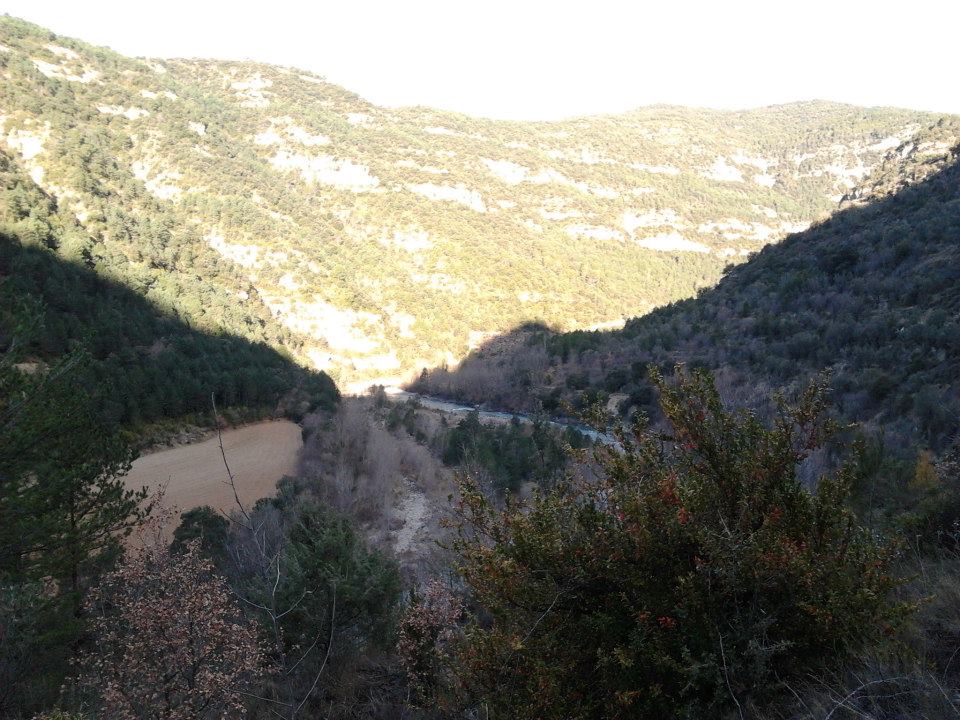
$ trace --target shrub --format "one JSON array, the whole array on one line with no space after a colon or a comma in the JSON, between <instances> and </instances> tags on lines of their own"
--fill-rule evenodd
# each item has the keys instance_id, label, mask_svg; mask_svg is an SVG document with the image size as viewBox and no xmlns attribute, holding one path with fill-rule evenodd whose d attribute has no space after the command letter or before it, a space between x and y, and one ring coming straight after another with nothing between
<instances>
[{"instance_id":1,"label":"shrub","mask_svg":"<svg viewBox=\"0 0 960 720\"><path fill-rule=\"evenodd\" d=\"M179 524L173 534L173 539L170 550L174 553L183 552L192 541L199 540L199 546L204 556L217 560L222 558L227 537L229 522L225 517L209 506L200 506L187 511L182 514Z\"/></svg>"},{"instance_id":2,"label":"shrub","mask_svg":"<svg viewBox=\"0 0 960 720\"><path fill-rule=\"evenodd\" d=\"M858 466L854 461L820 480L815 495L798 480L797 465L828 438L833 428L824 419L824 386L814 383L793 409L781 402L773 427L767 428L751 413L726 411L708 374L678 372L676 387L651 370L672 434L657 434L639 421L629 437L621 433L622 450L597 450L598 478L593 481L569 481L533 498L529 506L496 510L470 479L462 481L456 549L462 574L489 622L472 624L459 651L459 679L467 695L506 717L581 718L622 716L715 717L734 705L761 700L796 675L843 661L853 650L890 632L904 609L888 598L896 582L888 572L889 551L858 525L845 503Z\"/></svg>"},{"instance_id":3,"label":"shrub","mask_svg":"<svg viewBox=\"0 0 960 720\"><path fill-rule=\"evenodd\" d=\"M444 672L448 666L449 648L455 636L456 627L463 613L462 603L439 581L434 580L420 593L411 590L411 600L400 617L397 632L397 653L413 695L412 699L415 704L424 706L436 699L438 689L442 688L447 680Z\"/></svg>"},{"instance_id":4,"label":"shrub","mask_svg":"<svg viewBox=\"0 0 960 720\"><path fill-rule=\"evenodd\" d=\"M525 482L533 481L542 485L551 483L565 468L567 459L564 449L564 442L575 447L583 445L584 438L575 433L560 433L548 423L538 418L528 425L515 418L508 424L481 424L477 411L473 411L446 434L442 455L443 462L448 465L467 463L487 473L494 487L501 493L514 492Z\"/></svg>"},{"instance_id":5,"label":"shrub","mask_svg":"<svg viewBox=\"0 0 960 720\"><path fill-rule=\"evenodd\" d=\"M604 389L611 393L616 392L629 382L630 376L628 372L622 369L614 369L607 374L604 380Z\"/></svg>"},{"instance_id":6,"label":"shrub","mask_svg":"<svg viewBox=\"0 0 960 720\"><path fill-rule=\"evenodd\" d=\"M915 501L912 507L899 518L900 528L907 537L911 544L926 550L938 547L955 551L960 549L960 441L953 444L934 467L929 453L925 450L919 454L913 478L910 484L915 494Z\"/></svg>"},{"instance_id":7,"label":"shrub","mask_svg":"<svg viewBox=\"0 0 960 720\"><path fill-rule=\"evenodd\" d=\"M357 676L357 667L392 642L397 608L401 589L399 571L392 560L368 548L346 517L317 502L305 489L306 483L285 479L278 484L277 497L260 500L249 514L231 525L227 553L233 560L231 587L259 620L269 646L268 657L278 670L257 694L266 700L254 704L255 717L273 717L285 707L283 717L294 718L293 708L302 708L304 717L345 717L358 695L372 689Z\"/></svg>"},{"instance_id":8,"label":"shrub","mask_svg":"<svg viewBox=\"0 0 960 720\"><path fill-rule=\"evenodd\" d=\"M150 717L159 720L198 720L205 718L223 720L244 715L244 694L256 685L263 673L264 656L256 627L244 618L236 599L224 579L215 573L212 563L202 557L198 540L191 540L177 556L161 545L135 550L114 573L109 574L91 594L89 606L95 643L84 659L82 683L97 690L102 697L104 717L128 720Z\"/></svg>"}]
</instances>

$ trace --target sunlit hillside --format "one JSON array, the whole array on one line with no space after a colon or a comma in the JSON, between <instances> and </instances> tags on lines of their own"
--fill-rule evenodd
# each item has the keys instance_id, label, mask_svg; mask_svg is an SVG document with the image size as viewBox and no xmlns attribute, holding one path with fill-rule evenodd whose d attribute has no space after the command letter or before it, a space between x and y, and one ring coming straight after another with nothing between
<instances>
[{"instance_id":1,"label":"sunlit hillside","mask_svg":"<svg viewBox=\"0 0 960 720\"><path fill-rule=\"evenodd\" d=\"M817 96L960 112L945 33L908 32L883 15L823 2L765 7L741 0L691 10L682 3L532 8L410 3L120 6L21 0L24 16L150 57L128 57L5 15L0 18L0 720L699 720L946 720L960 710L960 115L809 100ZM670 100L744 111L655 104L616 114L561 118L549 108L608 109ZM207 55L305 64L378 98L379 105L302 68L202 58ZM551 119L543 122L492 120L392 100ZM949 10L910 12L950 28Z\"/></svg>"},{"instance_id":2,"label":"sunlit hillside","mask_svg":"<svg viewBox=\"0 0 960 720\"><path fill-rule=\"evenodd\" d=\"M715 284L723 268L831 211L868 171L934 118L922 113L811 102L734 113L656 106L619 116L581 118L549 123L495 122L421 108L385 109L297 69L245 63L129 59L8 17L0 20L0 144L59 205L76 217L88 237L80 247L62 247L205 330L222 327L221 305L246 314L304 363L329 371L342 383L377 378L399 380L426 366L454 362L485 339L531 319L562 329L608 327ZM193 292L171 287L171 275L202 278L205 290Z\"/></svg>"},{"instance_id":3,"label":"sunlit hillside","mask_svg":"<svg viewBox=\"0 0 960 720\"><path fill-rule=\"evenodd\" d=\"M960 362L960 283L957 140L960 126L956 119L945 119L919 131L850 193L838 213L729 270L717 287L628 322L621 331L554 333L539 327L526 327L470 356L454 373L441 369L425 375L418 385L420 391L529 410L541 404L554 413L566 400L579 407L599 401L626 417L638 410L654 412L654 396L647 374L650 363L668 370L676 361L712 370L738 404L759 407L774 390L801 387L821 371L829 371L839 415L887 431L894 446L909 455L916 444L939 448L955 437L959 407L957 379Z\"/></svg>"}]
</instances>

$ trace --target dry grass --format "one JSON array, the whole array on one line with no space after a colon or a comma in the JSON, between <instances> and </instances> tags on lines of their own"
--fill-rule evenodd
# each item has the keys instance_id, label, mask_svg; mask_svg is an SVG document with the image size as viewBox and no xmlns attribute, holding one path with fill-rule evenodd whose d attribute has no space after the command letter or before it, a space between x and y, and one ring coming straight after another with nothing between
<instances>
[{"instance_id":1,"label":"dry grass","mask_svg":"<svg viewBox=\"0 0 960 720\"><path fill-rule=\"evenodd\" d=\"M139 488L145 485L154 491L166 485L164 503L183 511L203 505L229 512L235 505L232 488L228 485L218 440L215 436L204 441L148 454L138 458L124 480L128 488ZM224 449L235 477L238 493L245 507L250 507L257 499L274 494L277 480L295 472L302 443L300 426L288 421L271 421L222 432Z\"/></svg>"}]
</instances>

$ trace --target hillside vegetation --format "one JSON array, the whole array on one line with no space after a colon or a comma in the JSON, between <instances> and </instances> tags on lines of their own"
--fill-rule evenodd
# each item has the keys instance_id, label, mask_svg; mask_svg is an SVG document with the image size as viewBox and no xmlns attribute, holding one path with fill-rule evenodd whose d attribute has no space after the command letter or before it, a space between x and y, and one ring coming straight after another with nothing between
<instances>
[{"instance_id":1,"label":"hillside vegetation","mask_svg":"<svg viewBox=\"0 0 960 720\"><path fill-rule=\"evenodd\" d=\"M211 411L211 393L230 419L240 420L281 411L295 416L317 406L331 408L338 397L337 389L326 374L307 370L268 345L276 339L268 317L257 319L236 311L224 291L194 274L162 272L150 285L137 284L137 268L98 247L75 218L61 209L0 151L0 337L7 361L12 357L23 371L34 372L81 347L89 355L88 362L74 370L73 382L95 393L99 422L138 430L167 419L183 419L189 416L206 425ZM205 308L206 326L181 308L192 301Z\"/></svg>"},{"instance_id":2,"label":"hillside vegetation","mask_svg":"<svg viewBox=\"0 0 960 720\"><path fill-rule=\"evenodd\" d=\"M452 362L486 338L530 319L568 330L620 322L715 284L723 268L830 211L861 177L934 117L921 113L810 102L735 113L656 106L621 115L545 123L496 122L422 108L382 109L316 76L285 67L201 60L162 61L130 59L7 17L0 19L0 145L83 231L63 249L74 257L95 258L97 267L202 329L229 329L289 350L293 356L344 381L402 378L420 367Z\"/></svg>"},{"instance_id":3,"label":"hillside vegetation","mask_svg":"<svg viewBox=\"0 0 960 720\"><path fill-rule=\"evenodd\" d=\"M885 428L907 444L942 448L956 431L960 408L960 168L955 147L960 126L950 118L925 129L903 145L845 200L842 212L760 252L744 264L729 269L717 287L628 322L621 331L557 334L543 328L520 329L511 339L474 354L456 373L440 371L424 376L418 387L429 392L468 396L478 387L488 401L532 407L539 402L554 410L566 400L578 406L601 400L625 415L635 409L652 410L653 393L646 376L649 363L669 367L678 360L713 370L726 394L740 405L755 406L774 389L797 389L822 370L830 370L837 408L843 417Z\"/></svg>"},{"instance_id":4,"label":"hillside vegetation","mask_svg":"<svg viewBox=\"0 0 960 720\"><path fill-rule=\"evenodd\" d=\"M543 123L492 122L422 108L380 109L310 73L249 63L128 59L5 17L0 30L0 716L26 720L363 719L601 720L632 717L814 720L956 718L960 684L960 319L960 118L814 102L735 113L656 106L623 115ZM131 466L150 432L282 414L284 443L249 444L242 430ZM338 388L401 378L424 367L415 389L526 412L524 418L374 389L338 403ZM611 431L590 434L556 416L578 411ZM248 496L258 468L282 479Z\"/></svg>"}]
</instances>

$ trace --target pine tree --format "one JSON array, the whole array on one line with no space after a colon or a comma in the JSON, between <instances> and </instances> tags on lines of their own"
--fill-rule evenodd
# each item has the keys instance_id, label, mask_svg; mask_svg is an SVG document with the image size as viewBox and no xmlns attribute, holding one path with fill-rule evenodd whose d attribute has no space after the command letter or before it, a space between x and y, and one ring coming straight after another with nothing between
<instances>
[{"instance_id":1,"label":"pine tree","mask_svg":"<svg viewBox=\"0 0 960 720\"><path fill-rule=\"evenodd\" d=\"M54 581L62 594L71 594L75 614L79 614L82 577L86 571L118 549L118 539L143 518L146 491L127 490L122 480L136 453L118 432L101 427L92 395L84 386L87 355L76 350L48 369L18 367L11 352L0 363L0 571L0 578Z\"/></svg>"},{"instance_id":2,"label":"pine tree","mask_svg":"<svg viewBox=\"0 0 960 720\"><path fill-rule=\"evenodd\" d=\"M142 505L146 493L126 490L122 477L135 455L129 445L99 422L92 393L87 390L90 366L85 352L73 351L45 370L40 363L24 363L14 339L0 358L0 619L0 716L28 716L56 695L83 631L82 595L92 579L120 550L120 540L149 510Z\"/></svg>"}]
</instances>

